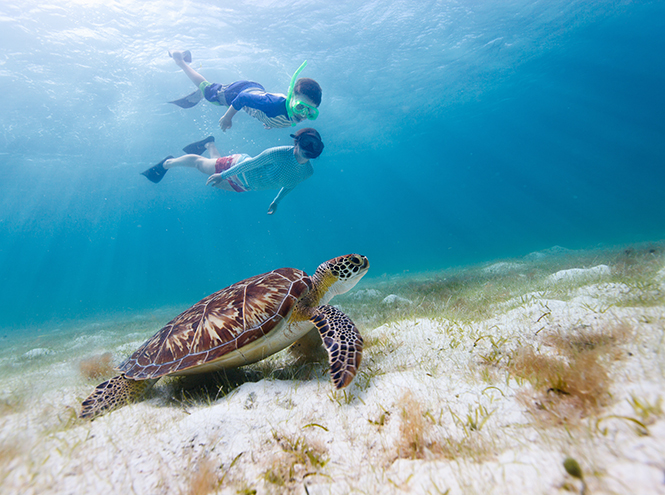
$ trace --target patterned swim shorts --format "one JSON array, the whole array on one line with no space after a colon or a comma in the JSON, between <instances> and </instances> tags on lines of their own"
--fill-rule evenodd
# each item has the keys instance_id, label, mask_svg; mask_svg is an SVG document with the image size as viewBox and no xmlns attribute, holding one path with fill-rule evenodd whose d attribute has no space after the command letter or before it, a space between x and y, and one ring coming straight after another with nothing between
<instances>
[{"instance_id":1,"label":"patterned swim shorts","mask_svg":"<svg viewBox=\"0 0 665 495\"><path fill-rule=\"evenodd\" d=\"M240 154L236 154L228 156L221 157L216 160L215 169L215 173L220 173L225 171L232 167L237 163L238 159L245 156ZM225 180L235 192L245 192L249 190L240 184L239 178L235 175Z\"/></svg>"}]
</instances>

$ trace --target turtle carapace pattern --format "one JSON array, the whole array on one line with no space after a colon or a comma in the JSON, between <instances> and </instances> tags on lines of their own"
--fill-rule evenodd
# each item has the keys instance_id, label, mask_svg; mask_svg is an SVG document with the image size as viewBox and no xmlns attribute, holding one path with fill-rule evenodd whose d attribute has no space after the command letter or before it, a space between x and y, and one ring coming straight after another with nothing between
<instances>
[{"instance_id":1,"label":"turtle carapace pattern","mask_svg":"<svg viewBox=\"0 0 665 495\"><path fill-rule=\"evenodd\" d=\"M318 332L328 353L333 384L338 390L350 384L358 369L362 356L362 337L349 317L328 303L335 295L347 292L368 272L369 262L364 255L350 254L332 259L321 264L312 276L293 268L282 268L246 279L208 296L170 321L117 368L119 375L99 385L89 397L83 401L80 417L91 419L136 400L160 377L202 373L249 364L265 358L287 347L312 331Z\"/></svg>"}]
</instances>

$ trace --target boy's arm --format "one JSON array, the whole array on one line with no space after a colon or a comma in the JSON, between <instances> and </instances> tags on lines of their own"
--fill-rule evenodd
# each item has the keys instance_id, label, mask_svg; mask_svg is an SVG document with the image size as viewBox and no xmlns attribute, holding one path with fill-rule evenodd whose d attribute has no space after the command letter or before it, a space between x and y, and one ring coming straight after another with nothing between
<instances>
[{"instance_id":1,"label":"boy's arm","mask_svg":"<svg viewBox=\"0 0 665 495\"><path fill-rule=\"evenodd\" d=\"M254 108L264 113L269 117L276 117L280 115L286 115L286 96L275 93L259 93L247 91L243 91L234 99L231 105L237 112L244 107Z\"/></svg>"},{"instance_id":2,"label":"boy's arm","mask_svg":"<svg viewBox=\"0 0 665 495\"><path fill-rule=\"evenodd\" d=\"M231 105L226 112L223 117L219 121L219 125L224 132L232 127L232 120L235 115L238 111Z\"/></svg>"},{"instance_id":3,"label":"boy's arm","mask_svg":"<svg viewBox=\"0 0 665 495\"><path fill-rule=\"evenodd\" d=\"M267 214L271 215L274 214L277 208L279 202L290 192L295 188L290 188L282 187L279 192L272 202L267 213Z\"/></svg>"},{"instance_id":4,"label":"boy's arm","mask_svg":"<svg viewBox=\"0 0 665 495\"><path fill-rule=\"evenodd\" d=\"M233 101L224 115L219 122L220 127L224 131L232 127L232 120L236 113L244 107L254 108L263 112L269 117L276 117L280 115L286 115L286 107L285 103L286 99L283 95L267 93L241 92Z\"/></svg>"}]
</instances>

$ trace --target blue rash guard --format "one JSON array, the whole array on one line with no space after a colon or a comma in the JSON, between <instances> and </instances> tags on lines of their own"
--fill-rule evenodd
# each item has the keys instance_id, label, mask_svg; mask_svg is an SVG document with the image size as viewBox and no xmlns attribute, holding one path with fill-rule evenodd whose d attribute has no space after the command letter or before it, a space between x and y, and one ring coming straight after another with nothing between
<instances>
[{"instance_id":1,"label":"blue rash guard","mask_svg":"<svg viewBox=\"0 0 665 495\"><path fill-rule=\"evenodd\" d=\"M258 119L268 128L276 128L289 127L293 124L289 118L286 107L286 95L266 92L264 87L260 84L252 81L241 80L227 85L216 83L202 82L200 87L206 100L214 104L224 106L233 106L236 111L243 110L251 116Z\"/></svg>"}]
</instances>

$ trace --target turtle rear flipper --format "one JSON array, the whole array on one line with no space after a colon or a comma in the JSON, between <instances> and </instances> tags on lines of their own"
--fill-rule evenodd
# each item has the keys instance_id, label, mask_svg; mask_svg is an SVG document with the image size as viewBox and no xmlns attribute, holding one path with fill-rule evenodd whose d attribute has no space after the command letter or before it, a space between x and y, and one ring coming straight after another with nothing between
<instances>
[{"instance_id":1,"label":"turtle rear flipper","mask_svg":"<svg viewBox=\"0 0 665 495\"><path fill-rule=\"evenodd\" d=\"M349 385L353 379L360 365L362 356L363 340L359 332L349 317L335 307L328 305L324 305L315 309L315 315L309 320L315 325L319 332L329 356L331 378L336 388L340 389Z\"/></svg>"},{"instance_id":2,"label":"turtle rear flipper","mask_svg":"<svg viewBox=\"0 0 665 495\"><path fill-rule=\"evenodd\" d=\"M129 403L137 400L156 380L133 380L125 378L123 375L118 375L99 385L87 399L82 402L82 407L79 417L83 419L93 419L98 416L121 407Z\"/></svg>"}]
</instances>

